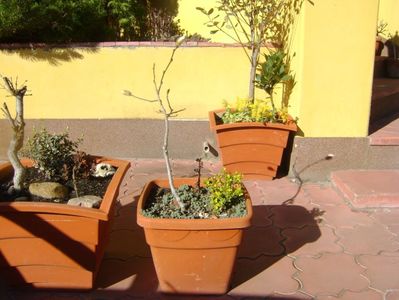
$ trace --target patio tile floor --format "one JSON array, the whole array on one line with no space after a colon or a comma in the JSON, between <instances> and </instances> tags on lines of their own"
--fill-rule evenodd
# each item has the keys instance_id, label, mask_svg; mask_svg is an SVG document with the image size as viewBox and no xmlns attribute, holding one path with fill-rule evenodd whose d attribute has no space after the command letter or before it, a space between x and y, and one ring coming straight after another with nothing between
<instances>
[{"instance_id":1,"label":"patio tile floor","mask_svg":"<svg viewBox=\"0 0 399 300\"><path fill-rule=\"evenodd\" d=\"M148 180L164 174L163 162L159 160L133 160L131 169L127 173L119 190L118 206L109 244L106 251L96 283L96 289L87 292L5 290L3 299L20 300L28 299L39 300L106 300L111 299L122 300L139 299L199 299L242 300L268 299L277 300L310 299L329 300L336 299L399 300L399 208L382 208L353 210L348 204L347 199L328 182L300 184L294 180L283 178L272 181L245 181L253 200L254 210L253 226L245 231L242 245L239 250L230 290L225 296L187 296L165 295L157 292L157 280L150 250L146 244L143 231L136 223L136 202L143 186ZM194 174L190 170L196 165L190 162L173 161L176 174ZM205 164L205 175L214 172L217 168L217 164Z\"/></svg>"}]
</instances>

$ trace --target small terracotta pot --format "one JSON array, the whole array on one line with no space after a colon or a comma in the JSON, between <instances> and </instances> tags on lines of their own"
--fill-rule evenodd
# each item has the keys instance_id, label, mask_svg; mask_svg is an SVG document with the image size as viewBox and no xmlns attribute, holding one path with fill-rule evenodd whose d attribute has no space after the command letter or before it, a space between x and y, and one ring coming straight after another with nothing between
<instances>
[{"instance_id":1,"label":"small terracotta pot","mask_svg":"<svg viewBox=\"0 0 399 300\"><path fill-rule=\"evenodd\" d=\"M223 124L219 116L224 112L224 109L209 112L209 116L210 128L215 132L221 155L223 165L228 171L233 172L237 171L243 174L245 179L262 179L271 180L276 176L277 170L281 163L284 151L287 146L290 132L297 132L297 127L295 122L291 121L287 124L271 123L249 122Z\"/></svg>"},{"instance_id":2,"label":"small terracotta pot","mask_svg":"<svg viewBox=\"0 0 399 300\"><path fill-rule=\"evenodd\" d=\"M0 276L5 279L7 285L39 288L76 289L92 289L109 237L111 222L113 218L118 188L129 165L129 162L98 157L96 161L108 163L118 168L109 185L99 209L79 207L62 204L39 202L0 202ZM7 163L0 165L0 181L11 178L13 171L11 164ZM32 165L32 161L22 160L25 166Z\"/></svg>"},{"instance_id":3,"label":"small terracotta pot","mask_svg":"<svg viewBox=\"0 0 399 300\"><path fill-rule=\"evenodd\" d=\"M158 187L168 187L168 180L155 180L150 182L145 186L139 199L137 213L137 223L144 228L146 240L150 247L159 283L160 292L168 293L191 294L224 294L228 290L229 284L235 261L237 250L242 238L243 229L249 227L252 214L252 206L248 196L246 201L247 215L241 218L209 219L163 219L144 217L141 212L153 188ZM183 184L195 185L197 179L183 178L175 178L175 185L179 186Z\"/></svg>"}]
</instances>

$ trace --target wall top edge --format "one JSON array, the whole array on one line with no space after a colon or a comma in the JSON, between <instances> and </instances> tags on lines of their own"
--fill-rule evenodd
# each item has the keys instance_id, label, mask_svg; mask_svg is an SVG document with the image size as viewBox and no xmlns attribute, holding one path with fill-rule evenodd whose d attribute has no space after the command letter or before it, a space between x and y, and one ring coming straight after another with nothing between
<instances>
[{"instance_id":1,"label":"wall top edge","mask_svg":"<svg viewBox=\"0 0 399 300\"><path fill-rule=\"evenodd\" d=\"M176 42L152 41L119 41L117 42L85 42L81 43L59 44L35 43L0 43L0 50L28 49L34 50L35 49L46 49L69 48L115 48L124 47L128 48L139 47L176 47ZM209 47L232 48L241 47L240 43L228 43L208 42L204 42L188 41L181 45L182 48L199 47ZM276 45L269 43L264 46L271 48L279 48Z\"/></svg>"}]
</instances>

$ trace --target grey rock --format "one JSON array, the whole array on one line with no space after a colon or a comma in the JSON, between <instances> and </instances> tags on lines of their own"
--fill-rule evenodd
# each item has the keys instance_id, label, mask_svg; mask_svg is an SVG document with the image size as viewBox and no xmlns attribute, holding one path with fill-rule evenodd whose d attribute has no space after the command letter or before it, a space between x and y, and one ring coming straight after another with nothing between
<instances>
[{"instance_id":1,"label":"grey rock","mask_svg":"<svg viewBox=\"0 0 399 300\"><path fill-rule=\"evenodd\" d=\"M90 208L98 208L100 205L102 201L102 198L99 197L94 195L86 195L79 197L70 199L67 204L70 205L85 207Z\"/></svg>"},{"instance_id":2,"label":"grey rock","mask_svg":"<svg viewBox=\"0 0 399 300\"><path fill-rule=\"evenodd\" d=\"M40 182L38 183L33 183L29 185L29 192L34 196L43 198L48 199L65 199L68 197L69 193L68 188L58 183L54 182Z\"/></svg>"}]
</instances>

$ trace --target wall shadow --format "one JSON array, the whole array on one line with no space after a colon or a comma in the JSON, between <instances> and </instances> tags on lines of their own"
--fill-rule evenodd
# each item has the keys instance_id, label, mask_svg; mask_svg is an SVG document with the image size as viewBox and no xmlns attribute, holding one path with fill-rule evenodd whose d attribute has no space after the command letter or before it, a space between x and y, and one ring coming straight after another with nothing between
<instances>
[{"instance_id":1,"label":"wall shadow","mask_svg":"<svg viewBox=\"0 0 399 300\"><path fill-rule=\"evenodd\" d=\"M81 44L61 45L55 45L33 44L20 44L0 45L0 52L7 55L11 55L16 54L23 59L34 62L43 61L47 62L51 65L58 66L62 63L66 62L70 62L74 60L80 60L84 58L84 54L91 54L99 52L98 43L88 43L85 45Z\"/></svg>"}]
</instances>

